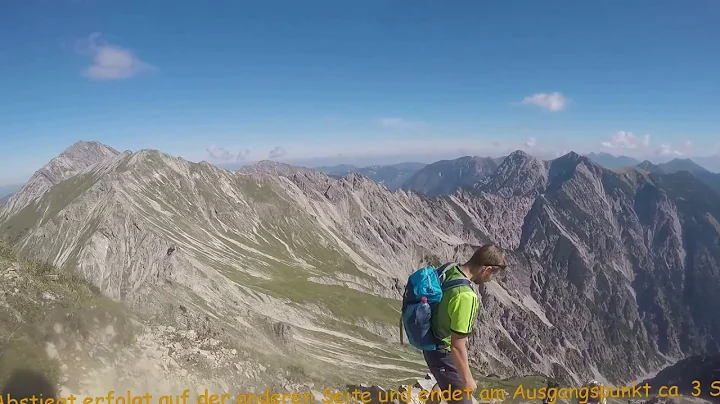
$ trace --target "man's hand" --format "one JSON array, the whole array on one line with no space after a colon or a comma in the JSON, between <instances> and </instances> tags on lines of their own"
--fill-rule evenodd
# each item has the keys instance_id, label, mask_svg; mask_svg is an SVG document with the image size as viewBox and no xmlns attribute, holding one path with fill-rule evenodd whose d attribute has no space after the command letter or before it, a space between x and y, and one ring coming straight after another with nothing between
<instances>
[{"instance_id":1,"label":"man's hand","mask_svg":"<svg viewBox=\"0 0 720 404\"><path fill-rule=\"evenodd\" d=\"M463 383L465 383L465 389L469 390L469 391L473 392L477 389L477 385L475 380L471 376L470 380L467 380Z\"/></svg>"}]
</instances>

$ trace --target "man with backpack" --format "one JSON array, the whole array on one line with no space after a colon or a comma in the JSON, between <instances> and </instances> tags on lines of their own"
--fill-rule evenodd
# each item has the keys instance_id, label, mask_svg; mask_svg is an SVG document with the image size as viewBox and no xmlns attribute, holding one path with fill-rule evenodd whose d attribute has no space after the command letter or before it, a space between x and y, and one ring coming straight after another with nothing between
<instances>
[{"instance_id":1,"label":"man with backpack","mask_svg":"<svg viewBox=\"0 0 720 404\"><path fill-rule=\"evenodd\" d=\"M429 267L419 270L410 276L403 300L403 321L410 342L423 351L425 360L441 391L451 391L451 398L447 404L472 403L468 393L475 391L477 386L470 370L466 344L478 312L479 300L471 284L481 284L491 281L495 275L506 268L505 256L500 249L493 245L484 245L476 250L472 257L465 263L461 265L453 263L446 264L437 269ZM454 392L462 389L462 395Z\"/></svg>"}]
</instances>

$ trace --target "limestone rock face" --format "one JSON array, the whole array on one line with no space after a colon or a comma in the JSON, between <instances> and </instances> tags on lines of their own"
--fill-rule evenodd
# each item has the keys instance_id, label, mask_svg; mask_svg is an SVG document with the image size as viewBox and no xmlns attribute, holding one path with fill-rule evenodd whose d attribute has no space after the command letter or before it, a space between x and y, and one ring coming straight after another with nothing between
<instances>
[{"instance_id":1,"label":"limestone rock face","mask_svg":"<svg viewBox=\"0 0 720 404\"><path fill-rule=\"evenodd\" d=\"M36 200L52 187L96 164L109 159L120 154L119 152L110 147L97 142L89 142L81 141L76 143L55 158L35 173L21 189L8 199L2 209L0 219L18 212L30 203Z\"/></svg>"},{"instance_id":2,"label":"limestone rock face","mask_svg":"<svg viewBox=\"0 0 720 404\"><path fill-rule=\"evenodd\" d=\"M491 241L506 249L510 265L506 275L477 289L483 304L469 344L472 364L484 373L505 377L543 373L572 383L594 378L604 382L631 381L687 356L718 351L720 319L714 309L720 306L720 195L688 172L668 174L629 170L619 173L601 167L573 152L552 161L540 161L519 150L452 192L431 197L403 190L393 191L357 173L334 179L320 172L269 162L233 173L205 163L194 163L151 150L118 154L109 148L92 146L93 153L68 152L50 169L44 169L0 211L0 234L20 252L61 267L72 268L107 295L173 327L196 327L185 320L189 314L205 321L208 332L230 337L248 352L255 350L284 364L287 378L352 381L385 382L422 375L424 366L417 352L398 344L399 297L408 274L428 262L464 261L477 246Z\"/></svg>"}]
</instances>

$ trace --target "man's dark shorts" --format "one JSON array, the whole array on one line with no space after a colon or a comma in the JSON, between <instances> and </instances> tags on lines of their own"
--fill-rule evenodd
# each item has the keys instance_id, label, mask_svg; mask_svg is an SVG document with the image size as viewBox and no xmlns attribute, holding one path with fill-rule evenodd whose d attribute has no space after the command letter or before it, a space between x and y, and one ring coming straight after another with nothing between
<instances>
[{"instance_id":1,"label":"man's dark shorts","mask_svg":"<svg viewBox=\"0 0 720 404\"><path fill-rule=\"evenodd\" d=\"M439 388L445 392L450 385L451 391L458 389L464 389L464 385L461 376L454 364L450 352L442 350L424 351L423 354L430 371L435 378ZM463 390L459 400L449 400L447 404L471 404L472 402L467 393ZM455 393L457 396L461 393Z\"/></svg>"}]
</instances>

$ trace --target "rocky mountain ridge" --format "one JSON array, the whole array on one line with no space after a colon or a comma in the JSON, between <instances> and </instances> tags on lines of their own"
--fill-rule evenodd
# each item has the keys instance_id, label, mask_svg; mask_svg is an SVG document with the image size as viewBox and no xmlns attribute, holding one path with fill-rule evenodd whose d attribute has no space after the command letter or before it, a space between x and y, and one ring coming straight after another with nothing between
<instances>
[{"instance_id":1,"label":"rocky mountain ridge","mask_svg":"<svg viewBox=\"0 0 720 404\"><path fill-rule=\"evenodd\" d=\"M357 167L349 165L343 165L328 167L318 167L314 170L322 172L332 177L337 178L344 177L352 173L356 173L367 177L391 190L395 190L399 188L412 176L428 164L423 163L408 162L385 165L378 165L363 167Z\"/></svg>"},{"instance_id":2,"label":"rocky mountain ridge","mask_svg":"<svg viewBox=\"0 0 720 404\"><path fill-rule=\"evenodd\" d=\"M631 380L691 354L716 351L720 325L711 308L720 302L711 285L718 285L720 198L703 183L683 173L658 175L634 171L616 173L574 153L544 163L522 152L513 153L476 187L433 198L402 190L393 192L358 173L336 180L316 171L266 163L235 174L206 163L196 164L155 151L116 154L96 164L79 163L84 169L51 187L26 188L10 210L0 211L2 236L18 250L60 266L72 267L107 295L123 301L157 319L176 319L179 307L199 318L212 318L213 329L243 342L238 347L286 364L294 354L301 358L300 378L328 381L335 376L357 380L403 380L422 372L423 364L416 352L397 344L398 296L408 273L424 263L467 259L473 246L492 241L507 249L511 269L505 278L481 287L483 308L469 344L473 364L480 373L507 376L543 373L576 383L589 377L616 382Z\"/></svg>"},{"instance_id":3,"label":"rocky mountain ridge","mask_svg":"<svg viewBox=\"0 0 720 404\"><path fill-rule=\"evenodd\" d=\"M591 153L584 155L589 158L596 163L604 167L611 169L621 168L631 166L635 166L641 162L636 159L628 156L622 155L614 155L604 152L594 153L596 152L591 152Z\"/></svg>"},{"instance_id":4,"label":"rocky mountain ridge","mask_svg":"<svg viewBox=\"0 0 720 404\"><path fill-rule=\"evenodd\" d=\"M690 173L708 185L717 192L720 192L720 174L712 172L688 158L682 159L677 158L665 163L659 164L654 164L646 160L636 166L639 168L654 173L677 173L683 171L689 172Z\"/></svg>"},{"instance_id":5,"label":"rocky mountain ridge","mask_svg":"<svg viewBox=\"0 0 720 404\"><path fill-rule=\"evenodd\" d=\"M110 147L97 142L79 141L53 159L34 174L22 188L9 198L0 213L0 220L16 213L30 202L40 197L52 187L94 165L121 154Z\"/></svg>"},{"instance_id":6,"label":"rocky mountain ridge","mask_svg":"<svg viewBox=\"0 0 720 404\"><path fill-rule=\"evenodd\" d=\"M403 183L400 189L432 196L445 195L450 194L461 188L470 187L481 181L493 172L504 159L504 157L498 158L470 156L466 156L451 160L441 160L428 165L418 171Z\"/></svg>"}]
</instances>

